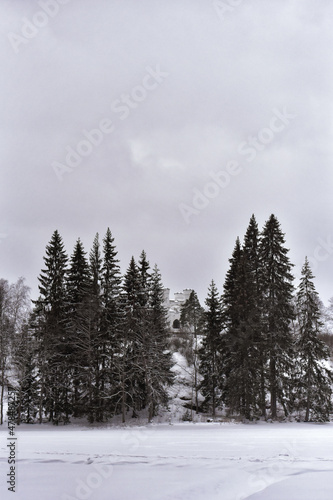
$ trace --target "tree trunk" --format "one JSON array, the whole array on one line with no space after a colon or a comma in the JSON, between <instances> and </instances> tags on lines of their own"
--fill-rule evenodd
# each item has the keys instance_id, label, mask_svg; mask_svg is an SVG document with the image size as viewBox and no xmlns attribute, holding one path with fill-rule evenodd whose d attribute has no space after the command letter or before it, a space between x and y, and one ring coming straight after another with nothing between
<instances>
[{"instance_id":1,"label":"tree trunk","mask_svg":"<svg viewBox=\"0 0 333 500\"><path fill-rule=\"evenodd\" d=\"M260 362L260 402L262 417L266 418L266 403L265 384L265 379L263 357L261 353Z\"/></svg>"},{"instance_id":2,"label":"tree trunk","mask_svg":"<svg viewBox=\"0 0 333 500\"><path fill-rule=\"evenodd\" d=\"M17 425L20 425L21 421L22 403L22 398L23 396L22 391L23 390L19 389L18 396L17 415ZM29 412L30 408L29 401L28 399L28 404L27 413L28 413L27 420L29 424Z\"/></svg>"},{"instance_id":3,"label":"tree trunk","mask_svg":"<svg viewBox=\"0 0 333 500\"><path fill-rule=\"evenodd\" d=\"M4 377L5 372L4 365L5 365L5 361L4 360L2 364L1 377L1 387L0 406L0 423L2 426L3 422L3 409L4 393L4 389L5 375Z\"/></svg>"},{"instance_id":4,"label":"tree trunk","mask_svg":"<svg viewBox=\"0 0 333 500\"><path fill-rule=\"evenodd\" d=\"M198 378L197 359L197 351L198 353L197 346L197 337L196 326L194 331L195 337L195 342L194 361L194 375L195 381L194 379L195 393L195 398L196 414L198 414L199 405L198 402L198 383L197 378Z\"/></svg>"},{"instance_id":5,"label":"tree trunk","mask_svg":"<svg viewBox=\"0 0 333 500\"><path fill-rule=\"evenodd\" d=\"M123 368L122 379L122 423L125 423L126 419L126 400L125 381L125 373Z\"/></svg>"},{"instance_id":6,"label":"tree trunk","mask_svg":"<svg viewBox=\"0 0 333 500\"><path fill-rule=\"evenodd\" d=\"M276 369L275 362L272 358L270 361L270 381L271 401L271 417L272 419L276 419L277 415L277 400L276 379Z\"/></svg>"},{"instance_id":7,"label":"tree trunk","mask_svg":"<svg viewBox=\"0 0 333 500\"><path fill-rule=\"evenodd\" d=\"M306 405L305 422L308 422L309 420L310 413L311 397L311 389L310 391L311 384L310 375L308 372L307 381L307 388Z\"/></svg>"},{"instance_id":8,"label":"tree trunk","mask_svg":"<svg viewBox=\"0 0 333 500\"><path fill-rule=\"evenodd\" d=\"M42 373L42 380L40 393L39 404L39 423L42 424L43 412L43 404L44 386L44 378Z\"/></svg>"}]
</instances>

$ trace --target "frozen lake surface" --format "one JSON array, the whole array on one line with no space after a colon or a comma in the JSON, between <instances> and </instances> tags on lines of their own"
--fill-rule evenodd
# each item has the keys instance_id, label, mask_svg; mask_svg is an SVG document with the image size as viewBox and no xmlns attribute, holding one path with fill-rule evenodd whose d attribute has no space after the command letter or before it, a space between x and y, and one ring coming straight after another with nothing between
<instances>
[{"instance_id":1,"label":"frozen lake surface","mask_svg":"<svg viewBox=\"0 0 333 500\"><path fill-rule=\"evenodd\" d=\"M16 494L7 491L6 476L9 470L7 441L8 433L6 427L1 428L0 441L0 498L20 500L75 500L239 500L243 499L260 500L320 500L333 498L333 424L277 423L238 424L218 423L181 423L173 425L163 424L132 427L109 427L69 426L63 427L24 425L16 428L16 450L18 461L16 465Z\"/></svg>"}]
</instances>

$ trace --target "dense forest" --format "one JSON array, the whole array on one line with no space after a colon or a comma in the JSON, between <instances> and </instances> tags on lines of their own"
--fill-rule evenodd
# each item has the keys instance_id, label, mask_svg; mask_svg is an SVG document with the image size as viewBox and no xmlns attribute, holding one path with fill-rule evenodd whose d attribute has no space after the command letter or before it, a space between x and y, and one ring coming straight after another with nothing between
<instances>
[{"instance_id":1,"label":"dense forest","mask_svg":"<svg viewBox=\"0 0 333 500\"><path fill-rule=\"evenodd\" d=\"M90 423L106 421L119 414L123 422L145 411L149 421L168 405L175 378L175 352L183 356L191 372L191 399L183 404L189 419L193 413L236 415L244 419L275 419L295 416L303 421L328 421L332 410L332 375L329 346L333 338L326 317L330 310L323 307L315 288L313 275L307 258L302 268L300 280L296 288L283 232L276 217L272 214L260 232L253 214L242 243L237 237L221 294L212 280L203 308L194 290L182 307L179 330L175 332L168 323L168 312L165 308L162 279L157 265L151 268L144 250L136 261L133 256L125 274L121 274L114 238L108 228L101 244L97 233L88 255L79 238L71 255L67 255L62 238L56 229L46 247L43 267L39 276L39 297L30 305L29 290L22 277L13 285L0 279L0 294L1 424L4 418L5 389L9 387L16 391L16 419L18 424L38 422L68 423L74 418L86 418Z\"/></svg>"}]
</instances>

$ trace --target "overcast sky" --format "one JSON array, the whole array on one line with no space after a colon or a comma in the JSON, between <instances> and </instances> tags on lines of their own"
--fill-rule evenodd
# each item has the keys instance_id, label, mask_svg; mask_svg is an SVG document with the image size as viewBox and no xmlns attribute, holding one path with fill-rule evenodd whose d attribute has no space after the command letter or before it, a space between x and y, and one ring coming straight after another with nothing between
<instances>
[{"instance_id":1,"label":"overcast sky","mask_svg":"<svg viewBox=\"0 0 333 500\"><path fill-rule=\"evenodd\" d=\"M122 270L126 271L132 254L136 259L144 248L151 265L158 264L165 284L173 292L193 287L204 300L211 279L215 280L221 293L236 237L243 237L253 212L261 229L272 212L276 215L286 236L297 285L301 267L307 254L313 266L317 289L325 303L333 294L333 198L332 183L333 3L328 0L227 0L214 3L208 0L2 0L0 4L1 42L1 116L0 276L12 282L24 275L35 297L45 249L54 230L59 229L69 255L78 236L89 252L96 231L102 239L109 225L115 239Z\"/></svg>"}]
</instances>

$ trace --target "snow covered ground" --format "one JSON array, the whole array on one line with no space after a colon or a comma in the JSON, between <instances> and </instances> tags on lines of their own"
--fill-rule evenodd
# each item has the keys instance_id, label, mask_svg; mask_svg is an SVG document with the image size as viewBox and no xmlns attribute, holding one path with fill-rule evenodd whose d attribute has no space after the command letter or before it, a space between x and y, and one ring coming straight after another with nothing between
<instances>
[{"instance_id":1,"label":"snow covered ground","mask_svg":"<svg viewBox=\"0 0 333 500\"><path fill-rule=\"evenodd\" d=\"M320 500L333 498L333 424L277 423L238 424L220 423L187 423L171 424L152 424L140 427L111 427L67 426L63 427L24 425L16 428L17 443L16 494L7 491L6 476L9 470L7 441L8 431L4 426L0 433L0 498L22 500L72 500L76 499L111 500L234 500L238 499L265 500Z\"/></svg>"}]
</instances>

